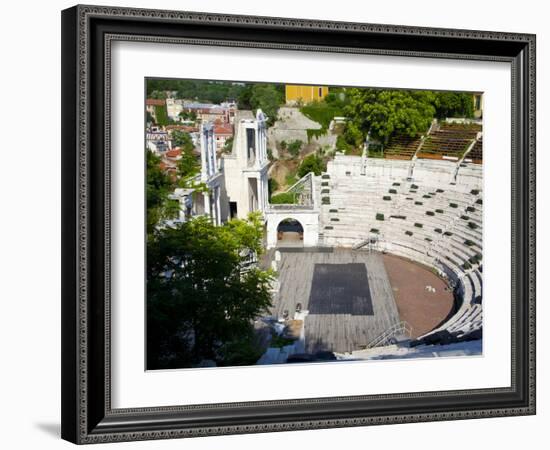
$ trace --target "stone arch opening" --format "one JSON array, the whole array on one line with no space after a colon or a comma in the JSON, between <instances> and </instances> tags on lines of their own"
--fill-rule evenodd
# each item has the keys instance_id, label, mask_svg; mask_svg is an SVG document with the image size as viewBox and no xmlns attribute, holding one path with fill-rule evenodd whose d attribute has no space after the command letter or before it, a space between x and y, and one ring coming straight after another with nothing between
<instances>
[{"instance_id":1,"label":"stone arch opening","mask_svg":"<svg viewBox=\"0 0 550 450\"><path fill-rule=\"evenodd\" d=\"M277 226L277 246L282 247L304 247L304 227L300 221L291 217L287 217L280 221Z\"/></svg>"}]
</instances>

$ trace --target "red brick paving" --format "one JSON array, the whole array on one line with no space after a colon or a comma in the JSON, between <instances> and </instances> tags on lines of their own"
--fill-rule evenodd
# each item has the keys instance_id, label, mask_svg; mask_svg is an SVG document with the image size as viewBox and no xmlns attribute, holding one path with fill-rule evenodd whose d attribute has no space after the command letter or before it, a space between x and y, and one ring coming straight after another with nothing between
<instances>
[{"instance_id":1,"label":"red brick paving","mask_svg":"<svg viewBox=\"0 0 550 450\"><path fill-rule=\"evenodd\" d=\"M401 320L408 322L412 328L412 338L417 337L435 328L449 315L453 307L453 296L452 291L446 291L447 284L427 267L393 255L384 254L383 258ZM425 290L427 285L431 286L436 289L435 293Z\"/></svg>"}]
</instances>

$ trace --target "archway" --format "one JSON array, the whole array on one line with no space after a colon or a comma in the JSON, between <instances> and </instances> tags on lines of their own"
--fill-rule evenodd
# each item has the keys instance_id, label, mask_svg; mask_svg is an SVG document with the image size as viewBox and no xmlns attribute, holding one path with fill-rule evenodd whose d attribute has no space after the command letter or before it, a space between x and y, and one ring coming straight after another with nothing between
<instances>
[{"instance_id":1,"label":"archway","mask_svg":"<svg viewBox=\"0 0 550 450\"><path fill-rule=\"evenodd\" d=\"M277 247L304 247L304 228L301 223L297 220L293 218L285 218L278 223L277 230Z\"/></svg>"}]
</instances>

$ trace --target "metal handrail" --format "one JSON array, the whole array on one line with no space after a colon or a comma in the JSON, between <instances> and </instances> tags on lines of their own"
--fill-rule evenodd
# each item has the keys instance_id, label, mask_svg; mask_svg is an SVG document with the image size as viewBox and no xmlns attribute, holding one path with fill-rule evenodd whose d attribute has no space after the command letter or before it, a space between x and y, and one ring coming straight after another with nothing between
<instances>
[{"instance_id":1,"label":"metal handrail","mask_svg":"<svg viewBox=\"0 0 550 450\"><path fill-rule=\"evenodd\" d=\"M412 328L406 321L402 321L394 325L377 337L370 342L365 346L365 349L368 349L376 347L383 343L385 343L397 334L406 334L410 338L412 335Z\"/></svg>"}]
</instances>

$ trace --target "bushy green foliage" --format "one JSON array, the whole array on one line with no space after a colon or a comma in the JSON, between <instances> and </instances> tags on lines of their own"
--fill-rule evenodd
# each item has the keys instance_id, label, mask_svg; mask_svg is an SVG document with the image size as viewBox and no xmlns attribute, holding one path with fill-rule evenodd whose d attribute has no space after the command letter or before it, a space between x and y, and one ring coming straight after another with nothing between
<instances>
[{"instance_id":1,"label":"bushy green foliage","mask_svg":"<svg viewBox=\"0 0 550 450\"><path fill-rule=\"evenodd\" d=\"M425 91L366 89L350 88L347 92L350 103L345 109L345 114L349 119L346 127L355 138L356 144L360 144L366 137L369 132L372 138L386 144L392 135L397 134L406 135L412 137L427 130L435 114L434 101L434 93Z\"/></svg>"},{"instance_id":2,"label":"bushy green foliage","mask_svg":"<svg viewBox=\"0 0 550 450\"><path fill-rule=\"evenodd\" d=\"M270 200L270 203L275 204L295 204L296 202L296 195L293 193L289 192L285 192L283 193L277 194L272 196Z\"/></svg>"},{"instance_id":3,"label":"bushy green foliage","mask_svg":"<svg viewBox=\"0 0 550 450\"><path fill-rule=\"evenodd\" d=\"M168 198L172 188L172 182L164 173L160 167L161 159L152 152L147 149L146 158L146 198L147 210L146 225L148 237L152 234L155 227L160 220L172 218L176 217L179 209L179 204L169 201Z\"/></svg>"},{"instance_id":4,"label":"bushy green foliage","mask_svg":"<svg viewBox=\"0 0 550 450\"><path fill-rule=\"evenodd\" d=\"M167 113L166 105L161 105L163 106L155 106L156 124L161 125L159 126L164 126L168 125L169 121L169 119Z\"/></svg>"},{"instance_id":5,"label":"bushy green foliage","mask_svg":"<svg viewBox=\"0 0 550 450\"><path fill-rule=\"evenodd\" d=\"M277 119L277 113L280 105L284 104L284 86L282 85L266 83L256 83L252 84L246 84L244 88L240 92L238 98L239 109L250 109L254 111L261 109L268 117L268 126L272 125Z\"/></svg>"},{"instance_id":6,"label":"bushy green foliage","mask_svg":"<svg viewBox=\"0 0 550 450\"><path fill-rule=\"evenodd\" d=\"M270 199L271 197L273 192L277 191L279 189L279 185L277 181L273 178L269 178L268 181L268 192Z\"/></svg>"},{"instance_id":7,"label":"bushy green foliage","mask_svg":"<svg viewBox=\"0 0 550 450\"><path fill-rule=\"evenodd\" d=\"M301 178L311 172L312 172L317 176L321 174L326 169L326 165L322 159L315 154L311 154L304 158L299 167L297 174L299 178Z\"/></svg>"},{"instance_id":8,"label":"bushy green foliage","mask_svg":"<svg viewBox=\"0 0 550 450\"><path fill-rule=\"evenodd\" d=\"M254 268L242 273L243 249L260 254L262 249L263 227L259 214L255 213L246 220L235 219L222 226L215 226L208 217L197 217L175 227L156 230L147 244L147 363L148 369L191 367L206 359L213 360L219 365L235 365L248 364L259 355L259 349L253 339L253 320L260 315L267 313L271 303L270 284L272 277L270 272Z\"/></svg>"},{"instance_id":9,"label":"bushy green foliage","mask_svg":"<svg viewBox=\"0 0 550 450\"><path fill-rule=\"evenodd\" d=\"M293 157L297 157L302 149L303 143L301 140L295 140L293 141L287 145L287 150L289 154Z\"/></svg>"},{"instance_id":10,"label":"bushy green foliage","mask_svg":"<svg viewBox=\"0 0 550 450\"><path fill-rule=\"evenodd\" d=\"M434 104L437 118L456 117L464 117L469 118L473 117L474 109L473 97L471 93L459 92L437 92L437 93L434 99Z\"/></svg>"}]
</instances>

